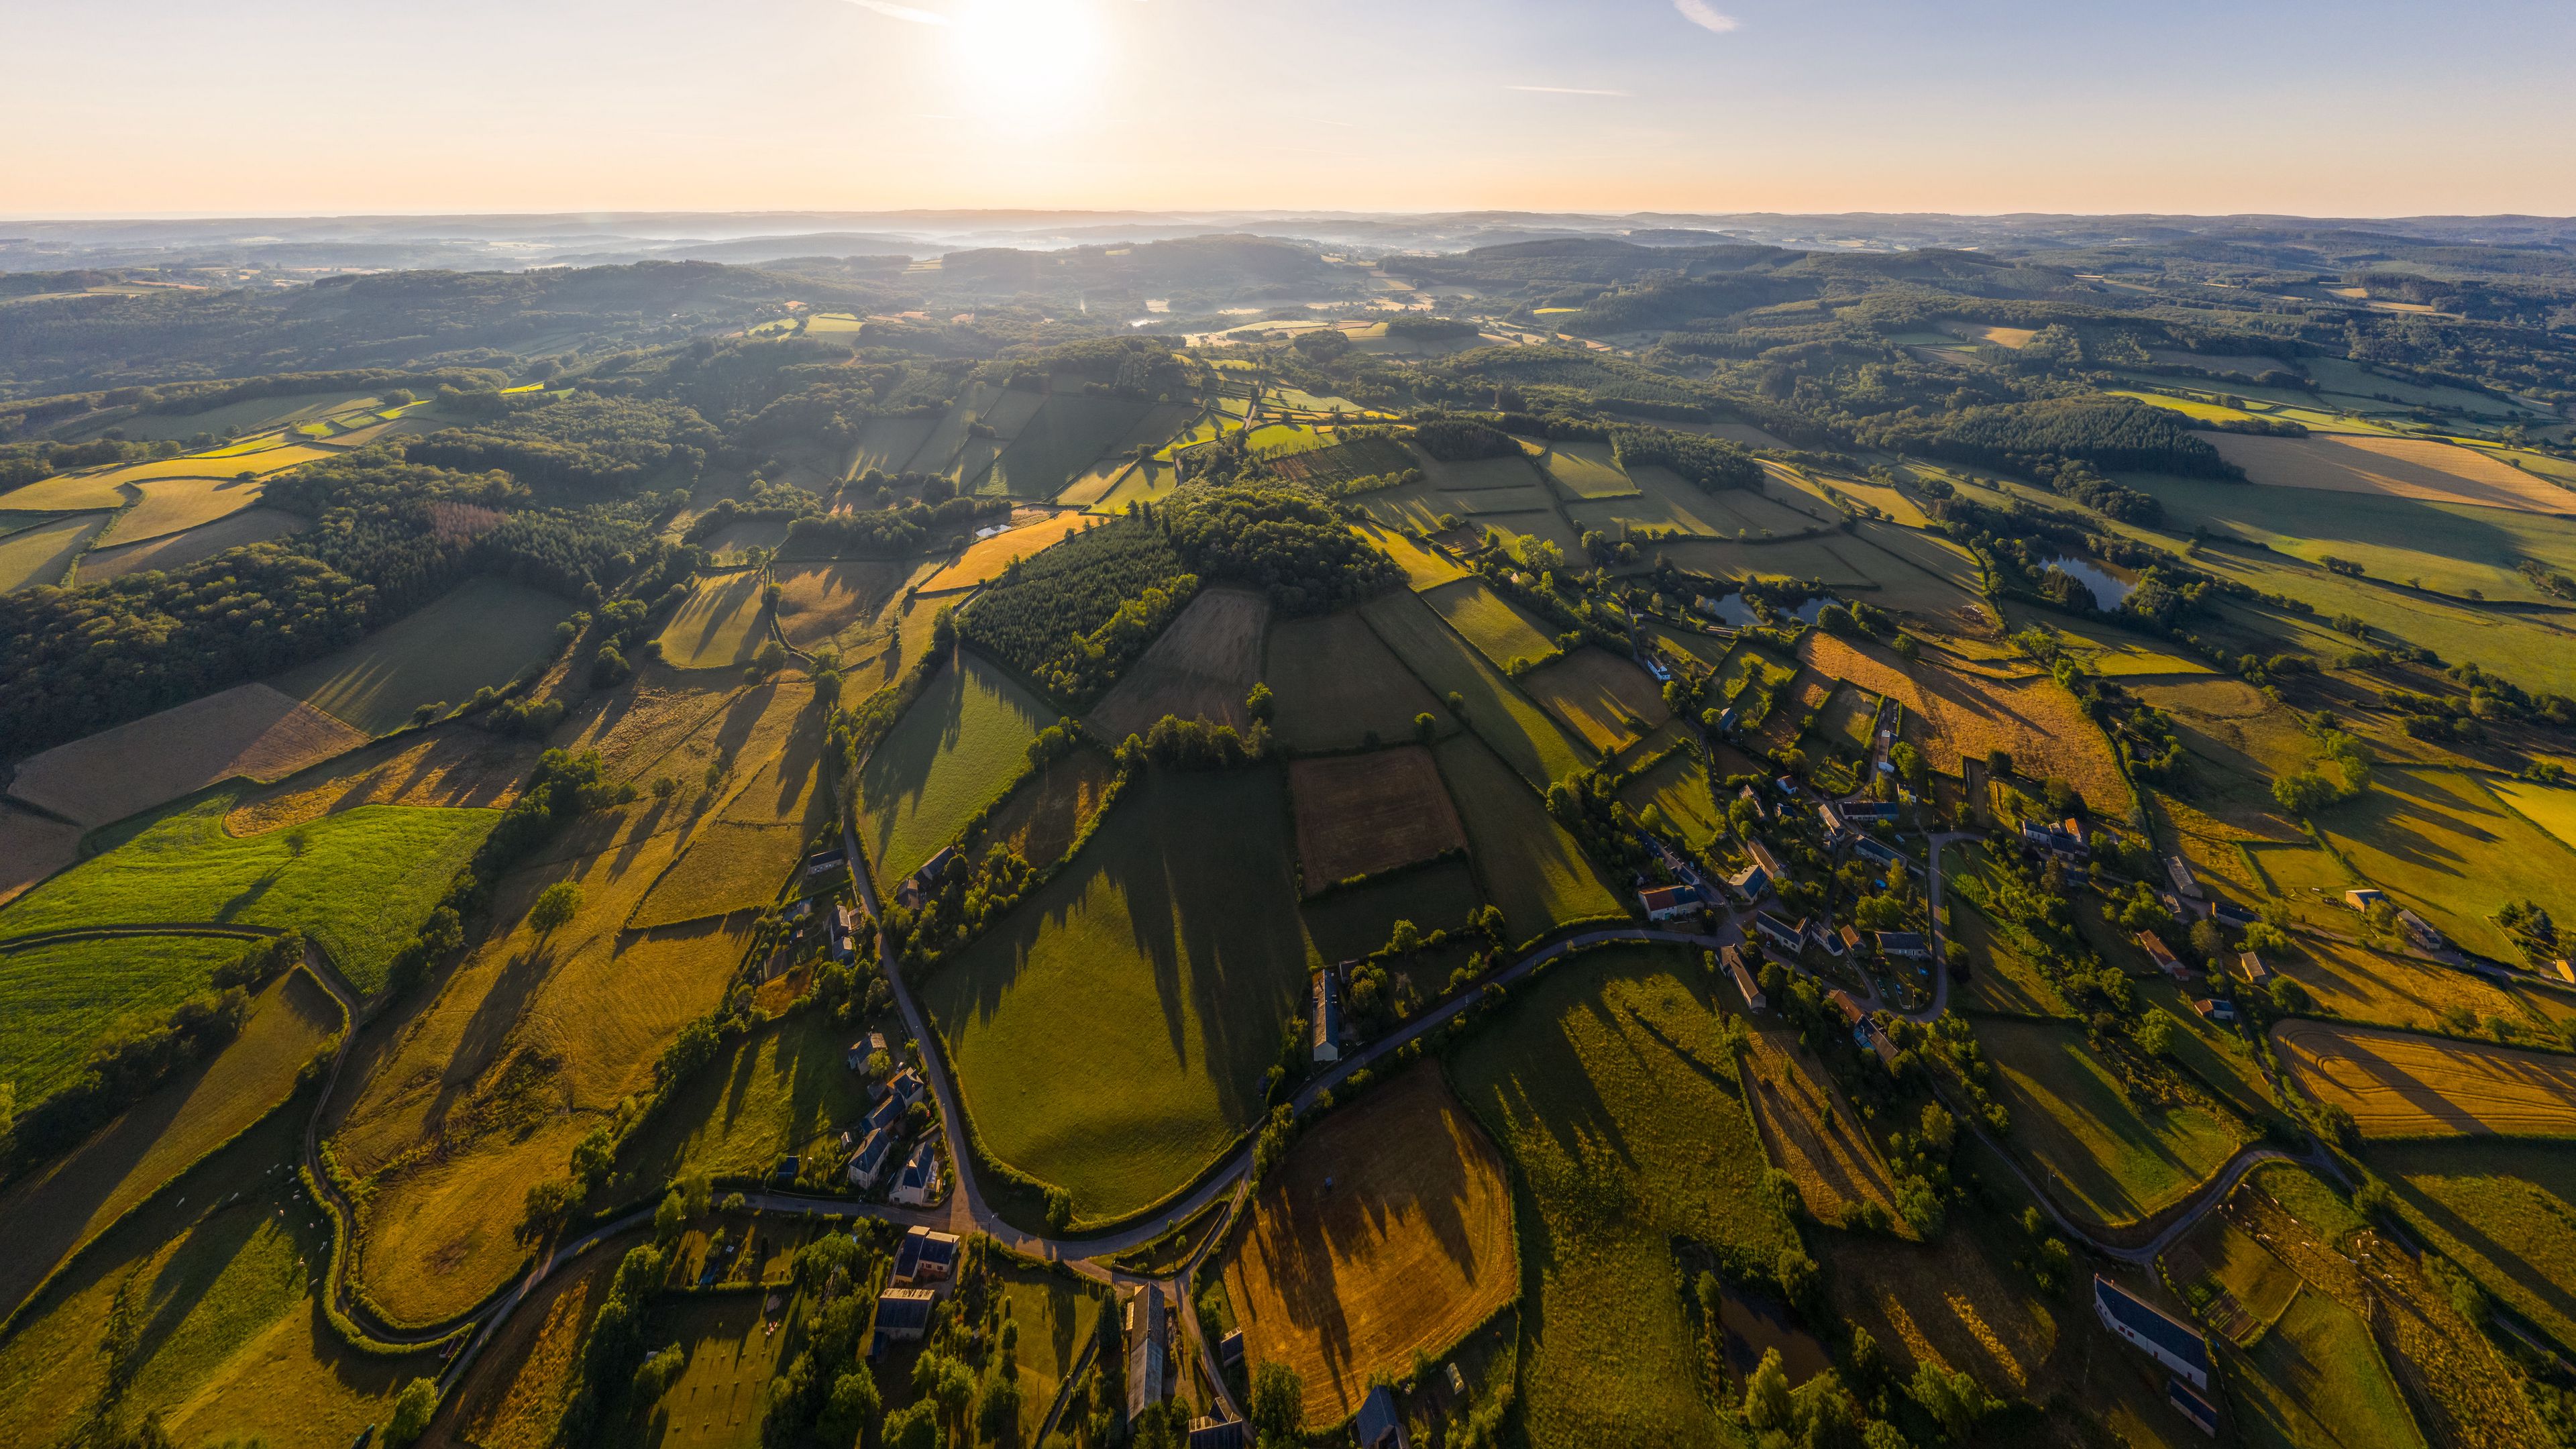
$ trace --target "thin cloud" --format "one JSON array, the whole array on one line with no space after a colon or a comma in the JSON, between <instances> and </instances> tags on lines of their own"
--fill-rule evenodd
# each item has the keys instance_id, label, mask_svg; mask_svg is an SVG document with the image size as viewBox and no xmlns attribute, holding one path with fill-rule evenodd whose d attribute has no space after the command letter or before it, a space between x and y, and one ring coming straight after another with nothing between
<instances>
[{"instance_id":1,"label":"thin cloud","mask_svg":"<svg viewBox=\"0 0 2576 1449\"><path fill-rule=\"evenodd\" d=\"M1718 11L1705 0L1673 0L1675 8L1685 19L1712 32L1725 33L1738 29L1740 24L1736 18ZM872 3L872 0L859 0L859 3Z\"/></svg>"},{"instance_id":2,"label":"thin cloud","mask_svg":"<svg viewBox=\"0 0 2576 1449\"><path fill-rule=\"evenodd\" d=\"M853 4L893 18L917 24L946 26L951 23L948 17L940 13L899 3L894 0L850 0Z\"/></svg>"},{"instance_id":3,"label":"thin cloud","mask_svg":"<svg viewBox=\"0 0 2576 1449\"><path fill-rule=\"evenodd\" d=\"M1504 87L1509 90L1547 94L1608 97L1627 97L1633 93L1623 90L1579 88L1558 86L1513 84Z\"/></svg>"}]
</instances>

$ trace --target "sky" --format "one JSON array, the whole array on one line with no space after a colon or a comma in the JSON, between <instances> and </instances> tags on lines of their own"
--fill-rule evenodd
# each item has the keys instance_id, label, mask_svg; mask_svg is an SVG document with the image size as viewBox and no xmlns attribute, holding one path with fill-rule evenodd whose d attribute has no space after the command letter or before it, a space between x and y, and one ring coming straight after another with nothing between
<instances>
[{"instance_id":1,"label":"sky","mask_svg":"<svg viewBox=\"0 0 2576 1449\"><path fill-rule=\"evenodd\" d=\"M951 208L1722 211L2152 212L2341 215L2576 213L2576 130L2560 103L2576 8L2561 1L2228 0L1304 0L450 0L434 6L376 0L0 0L12 82L0 92L0 216L59 216Z\"/></svg>"}]
</instances>

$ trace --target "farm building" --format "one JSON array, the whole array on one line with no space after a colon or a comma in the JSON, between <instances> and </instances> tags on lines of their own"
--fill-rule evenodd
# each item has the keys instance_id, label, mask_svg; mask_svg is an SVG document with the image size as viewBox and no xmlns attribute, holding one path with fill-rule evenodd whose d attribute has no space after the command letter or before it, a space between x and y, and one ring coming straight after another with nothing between
<instances>
[{"instance_id":1,"label":"farm building","mask_svg":"<svg viewBox=\"0 0 2576 1449\"><path fill-rule=\"evenodd\" d=\"M1649 920L1662 921L1689 914L1699 908L1700 901L1697 892L1685 887L1676 885L1647 889L1638 894Z\"/></svg>"},{"instance_id":2,"label":"farm building","mask_svg":"<svg viewBox=\"0 0 2576 1449\"><path fill-rule=\"evenodd\" d=\"M1855 824L1871 824L1894 821L1898 808L1894 803L1867 800L1842 801L1837 808L1846 821Z\"/></svg>"},{"instance_id":3,"label":"farm building","mask_svg":"<svg viewBox=\"0 0 2576 1449\"><path fill-rule=\"evenodd\" d=\"M1789 923L1768 910L1755 915L1754 926L1764 937L1785 952L1794 954L1799 951L1806 938L1804 923Z\"/></svg>"},{"instance_id":4,"label":"farm building","mask_svg":"<svg viewBox=\"0 0 2576 1449\"><path fill-rule=\"evenodd\" d=\"M2232 1024L2236 1019L2236 1012L2233 1003L2223 998L2199 998L2192 1003L2195 1011L2208 1020L2224 1024Z\"/></svg>"},{"instance_id":5,"label":"farm building","mask_svg":"<svg viewBox=\"0 0 2576 1449\"><path fill-rule=\"evenodd\" d=\"M1763 992L1746 965L1741 950L1732 944L1720 948L1719 956L1722 967L1728 972L1744 999L1749 1011L1762 1012L1767 1004Z\"/></svg>"},{"instance_id":6,"label":"farm building","mask_svg":"<svg viewBox=\"0 0 2576 1449\"><path fill-rule=\"evenodd\" d=\"M1867 1012L1847 990L1837 988L1828 994L1828 1001L1843 1018L1846 1024L1856 1028L1867 1019Z\"/></svg>"},{"instance_id":7,"label":"farm building","mask_svg":"<svg viewBox=\"0 0 2576 1449\"><path fill-rule=\"evenodd\" d=\"M2098 1274L2094 1280L2094 1306L2105 1327L2173 1372L2178 1379L2205 1393L2209 1385L2210 1360L2204 1336L2139 1299Z\"/></svg>"},{"instance_id":8,"label":"farm building","mask_svg":"<svg viewBox=\"0 0 2576 1449\"><path fill-rule=\"evenodd\" d=\"M2203 892L2186 860L2180 854L2166 857L2165 867L2177 893L2185 899L2196 901L2203 899Z\"/></svg>"},{"instance_id":9,"label":"farm building","mask_svg":"<svg viewBox=\"0 0 2576 1449\"><path fill-rule=\"evenodd\" d=\"M2259 985L2268 980L2272 974L2269 967L2256 952L2248 950L2239 955L2239 966L2247 981Z\"/></svg>"},{"instance_id":10,"label":"farm building","mask_svg":"<svg viewBox=\"0 0 2576 1449\"><path fill-rule=\"evenodd\" d=\"M934 1141L927 1137L917 1143L902 1168L889 1195L891 1201L908 1206L926 1206L938 1194L941 1184L940 1167Z\"/></svg>"},{"instance_id":11,"label":"farm building","mask_svg":"<svg viewBox=\"0 0 2576 1449\"><path fill-rule=\"evenodd\" d=\"M1787 872L1768 845L1756 836L1747 839L1747 850L1753 860L1766 874L1773 881L1788 879Z\"/></svg>"},{"instance_id":12,"label":"farm building","mask_svg":"<svg viewBox=\"0 0 2576 1449\"><path fill-rule=\"evenodd\" d=\"M1334 1062L1340 1058L1341 1007L1338 972L1328 969L1314 974L1311 1060L1318 1064Z\"/></svg>"},{"instance_id":13,"label":"farm building","mask_svg":"<svg viewBox=\"0 0 2576 1449\"><path fill-rule=\"evenodd\" d=\"M2347 905L2357 911L2366 911L2373 905L2385 899L2384 893L2374 888L2355 888L2347 891L2344 898Z\"/></svg>"},{"instance_id":14,"label":"farm building","mask_svg":"<svg viewBox=\"0 0 2576 1449\"><path fill-rule=\"evenodd\" d=\"M854 1071L866 1071L873 1054L888 1051L886 1039L881 1032L871 1032L866 1036L852 1043L845 1054L845 1062L848 1069Z\"/></svg>"},{"instance_id":15,"label":"farm building","mask_svg":"<svg viewBox=\"0 0 2576 1449\"><path fill-rule=\"evenodd\" d=\"M1874 947L1882 957L1927 960L1931 954L1925 935L1918 932L1897 932L1882 931L1874 933Z\"/></svg>"},{"instance_id":16,"label":"farm building","mask_svg":"<svg viewBox=\"0 0 2576 1449\"><path fill-rule=\"evenodd\" d=\"M946 1280L953 1275L960 1242L959 1236L915 1226L909 1229L897 1245L891 1279L898 1285L914 1285L930 1279Z\"/></svg>"},{"instance_id":17,"label":"farm building","mask_svg":"<svg viewBox=\"0 0 2576 1449\"><path fill-rule=\"evenodd\" d=\"M1392 1388L1382 1383L1372 1388L1353 1422L1353 1432L1361 1449L1410 1449L1399 1406Z\"/></svg>"},{"instance_id":18,"label":"farm building","mask_svg":"<svg viewBox=\"0 0 2576 1449\"><path fill-rule=\"evenodd\" d=\"M2225 925L2240 929L2250 926L2260 918L2255 912L2224 898L2212 900L2212 913L2218 921Z\"/></svg>"},{"instance_id":19,"label":"farm building","mask_svg":"<svg viewBox=\"0 0 2576 1449\"><path fill-rule=\"evenodd\" d=\"M850 1186L861 1191L870 1190L882 1176L892 1157L896 1134L889 1130L878 1128L869 1131L850 1161L846 1174Z\"/></svg>"},{"instance_id":20,"label":"farm building","mask_svg":"<svg viewBox=\"0 0 2576 1449\"><path fill-rule=\"evenodd\" d=\"M1818 814L1828 841L1838 841L1848 830L1844 816L1833 802L1823 802L1818 805Z\"/></svg>"},{"instance_id":21,"label":"farm building","mask_svg":"<svg viewBox=\"0 0 2576 1449\"><path fill-rule=\"evenodd\" d=\"M2142 931L2137 934L2137 943L2147 954L2158 969L2179 980L2188 978L2188 968L2165 944L2154 931Z\"/></svg>"},{"instance_id":22,"label":"farm building","mask_svg":"<svg viewBox=\"0 0 2576 1449\"><path fill-rule=\"evenodd\" d=\"M2410 909L2401 909L2398 914L2399 925L2413 944L2419 949L2429 952L2439 952L2448 944L2439 932Z\"/></svg>"},{"instance_id":23,"label":"farm building","mask_svg":"<svg viewBox=\"0 0 2576 1449\"><path fill-rule=\"evenodd\" d=\"M2219 1427L2218 1413L2214 1404L2181 1383L2179 1379L2168 1379L2167 1402L2205 1434L2213 1438L2217 1436Z\"/></svg>"},{"instance_id":24,"label":"farm building","mask_svg":"<svg viewBox=\"0 0 2576 1449\"><path fill-rule=\"evenodd\" d=\"M900 1342L921 1342L925 1337L935 1309L936 1295L934 1290L896 1287L885 1290L878 1298L871 1344L871 1357L880 1356L888 1344Z\"/></svg>"},{"instance_id":25,"label":"farm building","mask_svg":"<svg viewBox=\"0 0 2576 1449\"><path fill-rule=\"evenodd\" d=\"M1165 1397L1164 1371L1166 1362L1166 1312L1160 1285L1148 1283L1127 1305L1128 1413L1131 1420Z\"/></svg>"}]
</instances>

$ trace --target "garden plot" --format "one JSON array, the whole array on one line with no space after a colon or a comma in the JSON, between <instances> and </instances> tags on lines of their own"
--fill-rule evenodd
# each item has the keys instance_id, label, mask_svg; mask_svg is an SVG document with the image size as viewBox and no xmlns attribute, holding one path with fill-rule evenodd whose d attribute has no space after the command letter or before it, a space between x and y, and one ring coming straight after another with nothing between
<instances>
[{"instance_id":1,"label":"garden plot","mask_svg":"<svg viewBox=\"0 0 2576 1449\"><path fill-rule=\"evenodd\" d=\"M1442 785L1430 751L1416 744L1357 755L1299 759L1290 763L1289 782L1296 823L1298 855L1305 894L1314 895L1346 879L1376 874L1464 849L1466 842L1456 809Z\"/></svg>"}]
</instances>

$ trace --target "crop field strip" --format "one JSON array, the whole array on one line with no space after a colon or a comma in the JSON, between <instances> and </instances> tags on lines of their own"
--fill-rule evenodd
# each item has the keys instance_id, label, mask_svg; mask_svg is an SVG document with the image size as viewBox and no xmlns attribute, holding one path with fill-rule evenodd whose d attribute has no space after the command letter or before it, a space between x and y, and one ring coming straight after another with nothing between
<instances>
[{"instance_id":1,"label":"crop field strip","mask_svg":"<svg viewBox=\"0 0 2576 1449\"><path fill-rule=\"evenodd\" d=\"M1465 848L1466 841L1456 808L1442 785L1430 751L1419 745L1405 745L1360 755L1297 759L1289 765L1289 783L1304 890L1310 897L1347 878L1375 874Z\"/></svg>"},{"instance_id":2,"label":"crop field strip","mask_svg":"<svg viewBox=\"0 0 2576 1449\"><path fill-rule=\"evenodd\" d=\"M282 510L255 506L181 531L128 544L93 547L79 560L78 574L80 582L94 582L152 570L171 571L232 548L287 536L307 526L307 520ZM0 541L0 586L6 583L5 541Z\"/></svg>"},{"instance_id":3,"label":"crop field strip","mask_svg":"<svg viewBox=\"0 0 2576 1449\"><path fill-rule=\"evenodd\" d=\"M1492 750L1473 735L1459 735L1444 741L1433 750L1451 799L1457 803L1467 835L1471 861L1486 896L1503 911L1511 938L1524 941L1560 922L1616 913L1622 903L1614 885L1550 816L1534 790L1516 778Z\"/></svg>"},{"instance_id":4,"label":"crop field strip","mask_svg":"<svg viewBox=\"0 0 2576 1449\"><path fill-rule=\"evenodd\" d=\"M1361 608L1360 614L1394 654L1437 699L1455 692L1464 699L1463 721L1537 789L1588 763L1578 743L1485 660L1416 595L1398 594L1379 597Z\"/></svg>"},{"instance_id":5,"label":"crop field strip","mask_svg":"<svg viewBox=\"0 0 2576 1449\"><path fill-rule=\"evenodd\" d=\"M1144 733L1166 715L1246 728L1252 723L1244 700L1261 675L1262 651L1272 612L1265 593L1220 586L1202 590L1123 675L1093 710L1088 721L1103 739L1118 740Z\"/></svg>"},{"instance_id":6,"label":"crop field strip","mask_svg":"<svg viewBox=\"0 0 2576 1449\"><path fill-rule=\"evenodd\" d=\"M10 794L84 826L102 825L152 809L234 777L271 781L366 743L367 736L318 709L260 683L234 687L40 753L19 765Z\"/></svg>"},{"instance_id":7,"label":"crop field strip","mask_svg":"<svg viewBox=\"0 0 2576 1449\"><path fill-rule=\"evenodd\" d=\"M1672 715L1652 679L1630 661L1588 644L1524 676L1522 682L1530 697L1588 746L1606 757L1661 727Z\"/></svg>"},{"instance_id":8,"label":"crop field strip","mask_svg":"<svg viewBox=\"0 0 2576 1449\"><path fill-rule=\"evenodd\" d=\"M1281 740L1296 750L1327 751L1353 749L1371 741L1387 744L1410 737L1415 718L1427 712L1449 729L1442 704L1371 629L1358 612L1346 611L1318 617L1277 619L1272 625L1265 652L1265 680L1274 694L1274 729Z\"/></svg>"},{"instance_id":9,"label":"crop field strip","mask_svg":"<svg viewBox=\"0 0 2576 1449\"><path fill-rule=\"evenodd\" d=\"M2424 1138L2498 1136L2576 1138L2576 1056L2524 1051L2481 1043L2292 1019L2276 1024L2271 1033L2287 1072L2316 1100L2348 1110L2365 1138Z\"/></svg>"}]
</instances>

